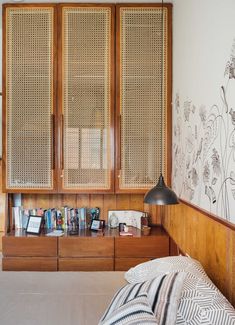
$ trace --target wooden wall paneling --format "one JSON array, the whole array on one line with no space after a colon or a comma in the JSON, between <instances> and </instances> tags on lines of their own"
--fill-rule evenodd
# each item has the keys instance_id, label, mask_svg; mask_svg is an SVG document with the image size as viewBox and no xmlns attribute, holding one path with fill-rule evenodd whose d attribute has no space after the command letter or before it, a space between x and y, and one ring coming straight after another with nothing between
<instances>
[{"instance_id":1,"label":"wooden wall paneling","mask_svg":"<svg viewBox=\"0 0 235 325\"><path fill-rule=\"evenodd\" d=\"M231 289L229 293L229 299L233 305L234 307L235 305L235 294L234 296L235 288L235 231L229 231L228 229L228 236L227 234L229 249L229 254L228 271L229 275L230 273L229 282L229 286Z\"/></svg>"},{"instance_id":2,"label":"wooden wall paneling","mask_svg":"<svg viewBox=\"0 0 235 325\"><path fill-rule=\"evenodd\" d=\"M130 194L130 203L131 209L136 210L138 210L143 211L144 207L144 205L143 198L144 198L142 194Z\"/></svg>"},{"instance_id":3,"label":"wooden wall paneling","mask_svg":"<svg viewBox=\"0 0 235 325\"><path fill-rule=\"evenodd\" d=\"M165 207L165 215L162 220L163 221L163 225L169 234L177 244L182 251L192 257L200 261L208 275L225 296L229 299L231 303L235 304L235 283L234 279L235 263L235 233L234 226L224 224L209 217L208 214L198 210L187 204L182 203L179 205Z\"/></svg>"},{"instance_id":4,"label":"wooden wall paneling","mask_svg":"<svg viewBox=\"0 0 235 325\"><path fill-rule=\"evenodd\" d=\"M101 218L103 218L106 222L107 224L108 220L108 211L111 210L115 210L116 208L116 195L112 194L106 194L108 195L104 195L104 205L103 212L101 216Z\"/></svg>"},{"instance_id":5,"label":"wooden wall paneling","mask_svg":"<svg viewBox=\"0 0 235 325\"><path fill-rule=\"evenodd\" d=\"M162 212L162 207L153 205L145 204L144 205L144 211L149 213L150 217L150 222L153 224L161 224ZM143 198L144 200L144 197Z\"/></svg>"},{"instance_id":6,"label":"wooden wall paneling","mask_svg":"<svg viewBox=\"0 0 235 325\"><path fill-rule=\"evenodd\" d=\"M44 194L40 195L37 195L36 198L36 206L34 207L40 208L47 209L51 208L49 196L48 194Z\"/></svg>"},{"instance_id":7,"label":"wooden wall paneling","mask_svg":"<svg viewBox=\"0 0 235 325\"><path fill-rule=\"evenodd\" d=\"M128 194L124 195L126 194L117 194L116 197L116 206L117 210L121 210L130 209L130 195Z\"/></svg>"},{"instance_id":8,"label":"wooden wall paneling","mask_svg":"<svg viewBox=\"0 0 235 325\"><path fill-rule=\"evenodd\" d=\"M72 208L76 208L77 206L77 198L76 194L65 194L63 195L62 196L62 206L67 206Z\"/></svg>"},{"instance_id":9,"label":"wooden wall paneling","mask_svg":"<svg viewBox=\"0 0 235 325\"><path fill-rule=\"evenodd\" d=\"M36 207L37 195L35 194L22 194L21 198L22 200L22 205L25 209L29 209L33 207Z\"/></svg>"},{"instance_id":10,"label":"wooden wall paneling","mask_svg":"<svg viewBox=\"0 0 235 325\"><path fill-rule=\"evenodd\" d=\"M77 199L76 203L78 208L85 207L89 207L90 205L90 195L88 194L78 194L77 197Z\"/></svg>"},{"instance_id":11,"label":"wooden wall paneling","mask_svg":"<svg viewBox=\"0 0 235 325\"><path fill-rule=\"evenodd\" d=\"M58 208L62 207L63 203L63 195L61 194L55 194L57 195L52 195L48 196L49 201L50 203L50 207L53 208Z\"/></svg>"}]
</instances>

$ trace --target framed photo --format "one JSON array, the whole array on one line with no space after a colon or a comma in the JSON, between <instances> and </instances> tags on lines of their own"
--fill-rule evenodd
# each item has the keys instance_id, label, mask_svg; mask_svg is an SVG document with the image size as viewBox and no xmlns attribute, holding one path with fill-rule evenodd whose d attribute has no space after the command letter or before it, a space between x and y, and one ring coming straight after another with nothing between
<instances>
[{"instance_id":1,"label":"framed photo","mask_svg":"<svg viewBox=\"0 0 235 325\"><path fill-rule=\"evenodd\" d=\"M105 227L105 220L100 220L100 229L104 229Z\"/></svg>"},{"instance_id":2,"label":"framed photo","mask_svg":"<svg viewBox=\"0 0 235 325\"><path fill-rule=\"evenodd\" d=\"M41 226L42 222L42 218L43 217L39 216L30 215L28 219L27 228L26 226L26 231L27 233L36 234L40 234Z\"/></svg>"},{"instance_id":3,"label":"framed photo","mask_svg":"<svg viewBox=\"0 0 235 325\"><path fill-rule=\"evenodd\" d=\"M93 219L91 225L91 230L96 231L98 231L100 228L100 220L97 220Z\"/></svg>"},{"instance_id":4,"label":"framed photo","mask_svg":"<svg viewBox=\"0 0 235 325\"><path fill-rule=\"evenodd\" d=\"M98 231L103 229L104 227L105 229L105 220L99 220L93 219L91 224L91 228L90 229L94 231Z\"/></svg>"}]
</instances>

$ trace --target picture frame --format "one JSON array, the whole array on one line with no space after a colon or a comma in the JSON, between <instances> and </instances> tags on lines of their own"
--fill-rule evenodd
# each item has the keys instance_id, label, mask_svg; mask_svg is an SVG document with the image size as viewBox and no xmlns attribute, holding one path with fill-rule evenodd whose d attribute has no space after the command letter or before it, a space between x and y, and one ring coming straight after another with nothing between
<instances>
[{"instance_id":1,"label":"picture frame","mask_svg":"<svg viewBox=\"0 0 235 325\"><path fill-rule=\"evenodd\" d=\"M91 225L90 229L94 231L98 231L100 228L100 220L93 219Z\"/></svg>"},{"instance_id":2,"label":"picture frame","mask_svg":"<svg viewBox=\"0 0 235 325\"><path fill-rule=\"evenodd\" d=\"M42 221L42 216L29 215L28 221L26 229L26 233L32 234L36 234L36 235L40 234Z\"/></svg>"}]
</instances>

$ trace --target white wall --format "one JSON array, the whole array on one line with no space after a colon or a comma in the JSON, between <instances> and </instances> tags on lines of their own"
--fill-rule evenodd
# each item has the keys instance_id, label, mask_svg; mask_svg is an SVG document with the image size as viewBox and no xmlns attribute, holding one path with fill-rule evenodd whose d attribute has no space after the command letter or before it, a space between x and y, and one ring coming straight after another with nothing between
<instances>
[{"instance_id":1,"label":"white wall","mask_svg":"<svg viewBox=\"0 0 235 325\"><path fill-rule=\"evenodd\" d=\"M235 80L235 69L229 79L228 67L235 67L235 0L174 0L173 27L173 107L173 175L172 184L179 196L219 216L235 223ZM221 86L224 86L228 108L227 107Z\"/></svg>"}]
</instances>

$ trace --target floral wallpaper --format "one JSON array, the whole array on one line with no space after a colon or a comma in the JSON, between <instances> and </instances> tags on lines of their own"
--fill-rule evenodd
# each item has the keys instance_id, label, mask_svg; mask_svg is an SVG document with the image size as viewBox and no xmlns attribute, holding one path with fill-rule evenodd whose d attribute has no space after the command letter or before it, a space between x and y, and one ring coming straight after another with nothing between
<instances>
[{"instance_id":1,"label":"floral wallpaper","mask_svg":"<svg viewBox=\"0 0 235 325\"><path fill-rule=\"evenodd\" d=\"M174 103L173 138L173 164L172 185L177 194L182 198L228 221L235 223L235 39L234 39L230 56L225 67L223 83L218 91L220 94L220 101L207 107L202 103L198 106L194 105L193 100L184 100L180 93L176 93Z\"/></svg>"}]
</instances>

